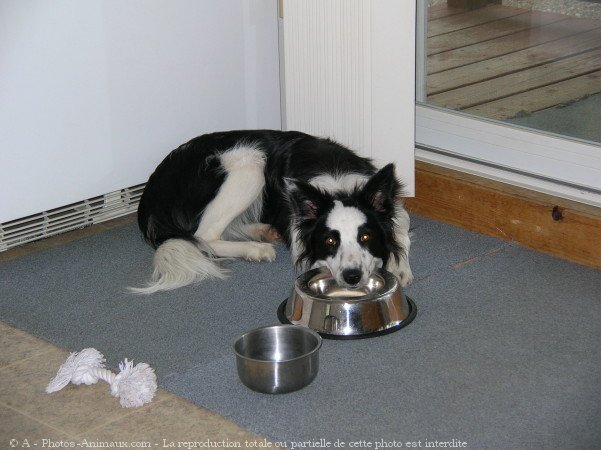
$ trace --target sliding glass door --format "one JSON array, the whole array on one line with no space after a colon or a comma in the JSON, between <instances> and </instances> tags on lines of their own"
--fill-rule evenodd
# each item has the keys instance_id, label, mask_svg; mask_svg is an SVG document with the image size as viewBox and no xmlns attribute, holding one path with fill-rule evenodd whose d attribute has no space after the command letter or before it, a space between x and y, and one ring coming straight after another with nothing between
<instances>
[{"instance_id":1,"label":"sliding glass door","mask_svg":"<svg viewBox=\"0 0 601 450\"><path fill-rule=\"evenodd\" d=\"M416 136L419 148L415 154L418 158L478 173L512 183L594 204L601 204L601 1L483 0L418 0L418 62Z\"/></svg>"}]
</instances>

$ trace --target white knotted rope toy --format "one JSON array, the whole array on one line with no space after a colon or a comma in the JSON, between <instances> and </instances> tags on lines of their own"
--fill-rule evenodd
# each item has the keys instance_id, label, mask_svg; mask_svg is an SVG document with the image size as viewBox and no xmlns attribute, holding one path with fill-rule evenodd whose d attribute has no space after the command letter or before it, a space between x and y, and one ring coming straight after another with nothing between
<instances>
[{"instance_id":1,"label":"white knotted rope toy","mask_svg":"<svg viewBox=\"0 0 601 450\"><path fill-rule=\"evenodd\" d=\"M99 351L93 348L88 348L78 352L71 353L64 364L60 367L56 376L45 389L48 394L59 391L70 383L77 385L82 384L90 385L96 383L100 379L106 382L110 385L112 395L119 398L122 407L138 407L151 401L157 389L156 376L153 369L146 363L139 363L133 367L133 362L126 359L119 365L120 373L116 374L105 368L105 358Z\"/></svg>"}]
</instances>

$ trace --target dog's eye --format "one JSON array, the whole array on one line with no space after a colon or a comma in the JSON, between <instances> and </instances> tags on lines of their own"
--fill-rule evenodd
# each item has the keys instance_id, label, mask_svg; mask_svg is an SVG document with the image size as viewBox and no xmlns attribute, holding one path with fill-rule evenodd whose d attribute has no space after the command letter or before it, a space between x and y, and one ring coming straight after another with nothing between
<instances>
[{"instance_id":1,"label":"dog's eye","mask_svg":"<svg viewBox=\"0 0 601 450\"><path fill-rule=\"evenodd\" d=\"M330 247L331 247L335 246L337 242L335 238L331 236L330 236L325 239L325 244Z\"/></svg>"},{"instance_id":2,"label":"dog's eye","mask_svg":"<svg viewBox=\"0 0 601 450\"><path fill-rule=\"evenodd\" d=\"M362 233L360 236L360 240L363 244L364 243L370 240L371 237L369 233Z\"/></svg>"}]
</instances>

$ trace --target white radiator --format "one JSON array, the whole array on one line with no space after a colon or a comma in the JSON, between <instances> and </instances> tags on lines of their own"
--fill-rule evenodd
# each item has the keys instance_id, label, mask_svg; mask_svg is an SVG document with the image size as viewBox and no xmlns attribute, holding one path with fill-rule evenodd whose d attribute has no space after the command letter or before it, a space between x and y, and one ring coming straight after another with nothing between
<instances>
[{"instance_id":1,"label":"white radiator","mask_svg":"<svg viewBox=\"0 0 601 450\"><path fill-rule=\"evenodd\" d=\"M103 195L15 220L0 224L0 251L5 251L16 246L62 233L110 220L136 211L144 188L145 184L140 184Z\"/></svg>"},{"instance_id":2,"label":"white radiator","mask_svg":"<svg viewBox=\"0 0 601 450\"><path fill-rule=\"evenodd\" d=\"M371 131L372 115L371 2L363 0L301 0L284 2L284 35L286 128L334 138L345 145L371 155L372 140Z\"/></svg>"},{"instance_id":3,"label":"white radiator","mask_svg":"<svg viewBox=\"0 0 601 450\"><path fill-rule=\"evenodd\" d=\"M415 2L394 0L290 0L283 2L282 18L283 40L283 75L285 114L285 128L333 138L366 156L374 159L377 165L395 162L397 175L403 180L408 195L414 194L415 41Z\"/></svg>"}]
</instances>

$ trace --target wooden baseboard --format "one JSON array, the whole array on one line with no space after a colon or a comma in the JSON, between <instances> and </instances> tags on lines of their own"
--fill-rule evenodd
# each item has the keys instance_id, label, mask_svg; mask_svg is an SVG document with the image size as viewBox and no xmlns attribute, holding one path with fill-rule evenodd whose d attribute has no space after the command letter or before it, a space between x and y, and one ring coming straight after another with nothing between
<instances>
[{"instance_id":1,"label":"wooden baseboard","mask_svg":"<svg viewBox=\"0 0 601 450\"><path fill-rule=\"evenodd\" d=\"M477 232L516 242L523 246L596 268L601 268L601 209L529 190L417 161L416 166L416 197L406 199L406 206L409 212L439 220Z\"/></svg>"}]
</instances>

